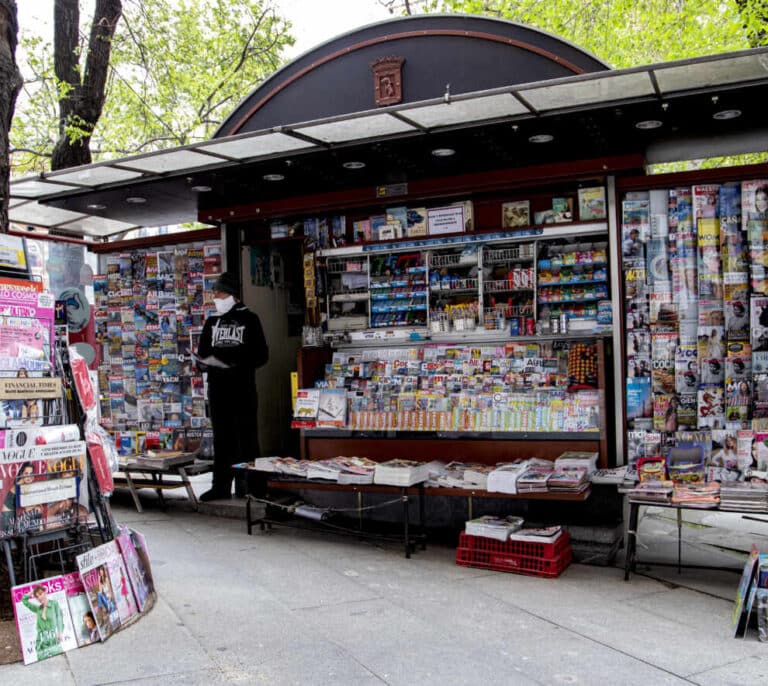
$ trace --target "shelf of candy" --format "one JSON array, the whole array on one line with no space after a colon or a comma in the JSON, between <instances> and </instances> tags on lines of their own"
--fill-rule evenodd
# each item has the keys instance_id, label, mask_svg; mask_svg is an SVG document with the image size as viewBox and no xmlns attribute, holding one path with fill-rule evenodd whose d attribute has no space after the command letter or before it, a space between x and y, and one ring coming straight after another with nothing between
<instances>
[{"instance_id":1,"label":"shelf of candy","mask_svg":"<svg viewBox=\"0 0 768 686\"><path fill-rule=\"evenodd\" d=\"M422 253L416 253L382 255L372 256L370 268L371 327L425 326L427 321L428 295L426 277L426 268L422 263Z\"/></svg>"},{"instance_id":2,"label":"shelf of candy","mask_svg":"<svg viewBox=\"0 0 768 686\"><path fill-rule=\"evenodd\" d=\"M477 326L479 308L477 301L459 304L447 304L430 310L430 331L434 334L446 333L451 331L462 332L474 331Z\"/></svg>"},{"instance_id":3,"label":"shelf of candy","mask_svg":"<svg viewBox=\"0 0 768 686\"><path fill-rule=\"evenodd\" d=\"M459 346L437 345L396 351L401 357L376 359L370 356L384 352L373 350L362 353L335 353L332 364L326 365L324 388L346 389L349 408L347 428L355 430L556 432L599 432L599 394L596 387L594 344L579 342L559 346L557 350L549 343L510 343L498 346ZM569 346L575 346L576 354L571 354Z\"/></svg>"}]
</instances>

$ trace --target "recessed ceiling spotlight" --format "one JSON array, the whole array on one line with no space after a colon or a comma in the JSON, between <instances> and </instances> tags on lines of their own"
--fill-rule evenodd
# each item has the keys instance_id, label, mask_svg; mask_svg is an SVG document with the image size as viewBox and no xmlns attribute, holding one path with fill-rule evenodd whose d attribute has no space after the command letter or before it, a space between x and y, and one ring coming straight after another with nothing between
<instances>
[{"instance_id":1,"label":"recessed ceiling spotlight","mask_svg":"<svg viewBox=\"0 0 768 686\"><path fill-rule=\"evenodd\" d=\"M367 165L361 161L348 161L343 163L342 164L342 168L350 170L356 170L364 168Z\"/></svg>"},{"instance_id":2,"label":"recessed ceiling spotlight","mask_svg":"<svg viewBox=\"0 0 768 686\"><path fill-rule=\"evenodd\" d=\"M642 130L650 130L662 127L663 126L663 122L659 120L643 120L635 123L635 128Z\"/></svg>"},{"instance_id":3,"label":"recessed ceiling spotlight","mask_svg":"<svg viewBox=\"0 0 768 686\"><path fill-rule=\"evenodd\" d=\"M712 115L713 119L720 120L728 120L737 118L742 115L742 111L737 109L728 109L716 112Z\"/></svg>"},{"instance_id":4,"label":"recessed ceiling spotlight","mask_svg":"<svg viewBox=\"0 0 768 686\"><path fill-rule=\"evenodd\" d=\"M209 192L213 189L213 188L207 185L193 185L195 186L191 186L191 190L198 193Z\"/></svg>"},{"instance_id":5,"label":"recessed ceiling spotlight","mask_svg":"<svg viewBox=\"0 0 768 686\"><path fill-rule=\"evenodd\" d=\"M273 182L281 181L285 179L284 175L277 173L270 173L262 176L263 180Z\"/></svg>"},{"instance_id":6,"label":"recessed ceiling spotlight","mask_svg":"<svg viewBox=\"0 0 768 686\"><path fill-rule=\"evenodd\" d=\"M529 142L538 144L550 142L554 140L554 136L550 134L538 134L529 137Z\"/></svg>"},{"instance_id":7,"label":"recessed ceiling spotlight","mask_svg":"<svg viewBox=\"0 0 768 686\"><path fill-rule=\"evenodd\" d=\"M130 197L126 197L125 201L128 203L133 204L143 204L147 202L146 198L145 198L141 196L128 196Z\"/></svg>"},{"instance_id":8,"label":"recessed ceiling spotlight","mask_svg":"<svg viewBox=\"0 0 768 686\"><path fill-rule=\"evenodd\" d=\"M96 203L91 203L87 205L87 208L93 210L102 210L106 208L106 204Z\"/></svg>"},{"instance_id":9,"label":"recessed ceiling spotlight","mask_svg":"<svg viewBox=\"0 0 768 686\"><path fill-rule=\"evenodd\" d=\"M455 150L450 148L436 148L431 151L431 154L436 157L449 157L455 155Z\"/></svg>"}]
</instances>

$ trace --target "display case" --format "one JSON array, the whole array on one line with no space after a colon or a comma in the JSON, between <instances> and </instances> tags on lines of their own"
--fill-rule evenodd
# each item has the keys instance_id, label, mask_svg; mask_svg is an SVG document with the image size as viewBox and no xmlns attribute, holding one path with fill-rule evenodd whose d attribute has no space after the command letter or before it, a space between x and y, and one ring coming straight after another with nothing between
<instances>
[{"instance_id":1,"label":"display case","mask_svg":"<svg viewBox=\"0 0 768 686\"><path fill-rule=\"evenodd\" d=\"M378 254L370 257L370 328L417 327L427 327L428 310L427 269L424 252L416 251L400 253Z\"/></svg>"},{"instance_id":2,"label":"display case","mask_svg":"<svg viewBox=\"0 0 768 686\"><path fill-rule=\"evenodd\" d=\"M341 346L324 366L320 395L320 405L324 394L348 400L345 421L334 429L303 430L303 453L311 458L345 454L395 453L415 459L460 459L501 460L517 454L555 459L565 448L598 451L602 464L607 464L610 426L606 413L612 390L609 380L610 340L592 336L575 336L569 339L542 336L451 344L429 343L389 346Z\"/></svg>"},{"instance_id":3,"label":"display case","mask_svg":"<svg viewBox=\"0 0 768 686\"><path fill-rule=\"evenodd\" d=\"M369 262L367 256L357 255L346 257L329 257L326 262L327 282L326 304L327 308L327 326L330 331L366 329L370 324L369 311Z\"/></svg>"}]
</instances>

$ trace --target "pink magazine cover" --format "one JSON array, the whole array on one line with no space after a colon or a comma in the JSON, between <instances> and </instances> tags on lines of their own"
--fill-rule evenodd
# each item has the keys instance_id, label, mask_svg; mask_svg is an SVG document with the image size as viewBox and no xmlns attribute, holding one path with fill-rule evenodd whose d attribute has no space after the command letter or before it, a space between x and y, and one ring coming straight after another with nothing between
<instances>
[{"instance_id":1,"label":"pink magazine cover","mask_svg":"<svg viewBox=\"0 0 768 686\"><path fill-rule=\"evenodd\" d=\"M129 578L120 550L115 540L104 545L110 546L112 553L107 560L107 564L109 575L115 595L116 602L121 624L125 623L133 616L138 614L138 610Z\"/></svg>"},{"instance_id":2,"label":"pink magazine cover","mask_svg":"<svg viewBox=\"0 0 768 686\"><path fill-rule=\"evenodd\" d=\"M116 538L119 547L123 555L123 559L135 598L138 609L140 612L144 610L149 596L150 591L143 565L132 540L130 530L126 527L120 527L120 533Z\"/></svg>"},{"instance_id":3,"label":"pink magazine cover","mask_svg":"<svg viewBox=\"0 0 768 686\"><path fill-rule=\"evenodd\" d=\"M11 593L24 664L30 664L60 654L77 646L68 605L63 576L57 576L12 587Z\"/></svg>"},{"instance_id":4,"label":"pink magazine cover","mask_svg":"<svg viewBox=\"0 0 768 686\"><path fill-rule=\"evenodd\" d=\"M73 572L63 575L65 590L75 636L78 646L83 646L100 640L98 629L94 614L90 607L85 589L79 572Z\"/></svg>"}]
</instances>

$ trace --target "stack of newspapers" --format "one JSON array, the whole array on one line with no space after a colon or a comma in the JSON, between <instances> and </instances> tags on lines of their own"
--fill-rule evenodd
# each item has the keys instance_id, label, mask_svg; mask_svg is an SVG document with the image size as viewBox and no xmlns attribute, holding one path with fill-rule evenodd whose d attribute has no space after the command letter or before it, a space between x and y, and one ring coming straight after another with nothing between
<instances>
[{"instance_id":1,"label":"stack of newspapers","mask_svg":"<svg viewBox=\"0 0 768 686\"><path fill-rule=\"evenodd\" d=\"M488 516L483 516L467 521L465 525L465 533L470 535L496 539L502 541L508 541L510 534L520 529L524 521L522 517L509 516L505 517Z\"/></svg>"},{"instance_id":2,"label":"stack of newspapers","mask_svg":"<svg viewBox=\"0 0 768 686\"><path fill-rule=\"evenodd\" d=\"M733 510L753 512L768 512L768 484L756 482L729 482L720 483L720 510Z\"/></svg>"},{"instance_id":3,"label":"stack of newspapers","mask_svg":"<svg viewBox=\"0 0 768 686\"><path fill-rule=\"evenodd\" d=\"M425 462L418 462L410 460L400 459L393 459L376 465L374 475L374 484L401 486L409 486L426 481L429 475L429 464Z\"/></svg>"}]
</instances>

